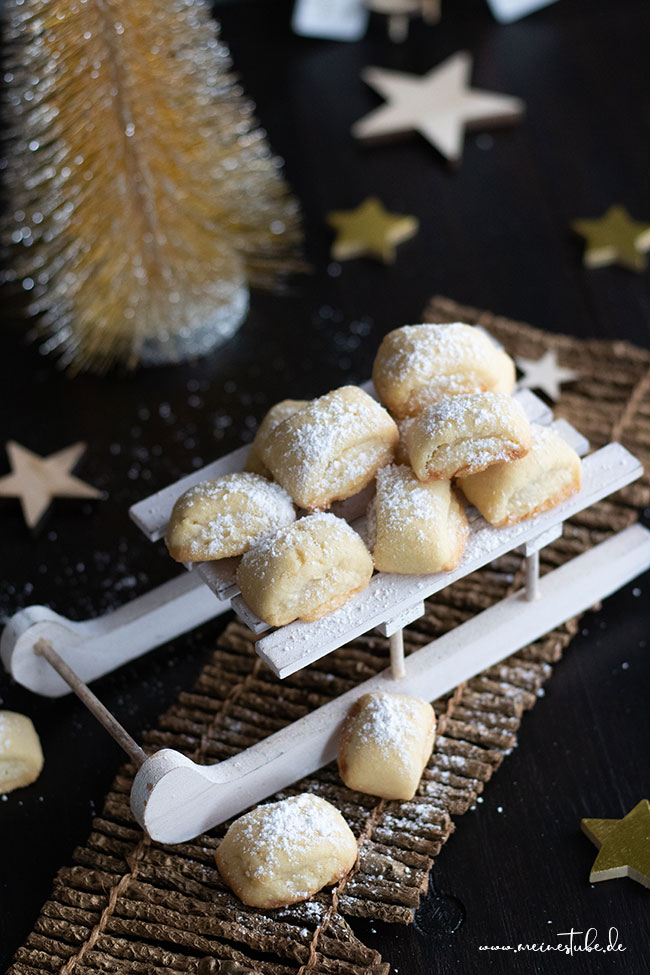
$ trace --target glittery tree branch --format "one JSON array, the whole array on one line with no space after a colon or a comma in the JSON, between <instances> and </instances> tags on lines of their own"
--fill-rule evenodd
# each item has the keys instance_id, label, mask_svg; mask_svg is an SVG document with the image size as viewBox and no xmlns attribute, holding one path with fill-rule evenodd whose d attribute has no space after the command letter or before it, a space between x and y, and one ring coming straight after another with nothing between
<instances>
[{"instance_id":1,"label":"glittery tree branch","mask_svg":"<svg viewBox=\"0 0 650 975\"><path fill-rule=\"evenodd\" d=\"M210 347L216 330L229 335L246 311L248 284L270 287L280 275L299 268L299 212L239 85L231 73L228 53L202 0L6 0L5 100L9 123L9 145L4 167L10 198L10 237L15 248L12 275L28 293L45 352L57 350L61 362L75 371L89 367L101 371L119 361L132 368L139 360L172 360Z\"/></svg>"}]
</instances>

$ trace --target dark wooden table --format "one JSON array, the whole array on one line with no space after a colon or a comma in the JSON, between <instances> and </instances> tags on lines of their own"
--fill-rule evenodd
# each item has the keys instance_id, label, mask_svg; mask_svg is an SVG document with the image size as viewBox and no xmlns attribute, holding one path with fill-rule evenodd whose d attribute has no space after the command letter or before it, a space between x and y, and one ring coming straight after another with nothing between
<instances>
[{"instance_id":1,"label":"dark wooden table","mask_svg":"<svg viewBox=\"0 0 650 975\"><path fill-rule=\"evenodd\" d=\"M24 341L21 325L11 320L3 331L0 361L3 433L44 455L81 438L90 446L79 474L110 493L104 502L57 501L37 535L29 535L12 500L1 504L3 578L0 609L5 617L24 605L42 602L75 619L103 613L172 575L164 551L145 542L126 515L129 504L195 466L239 445L274 400L310 396L367 376L380 336L397 325L419 321L427 298L437 292L554 330L650 343L649 274L582 268L580 243L568 229L573 218L600 215L611 202L623 202L638 219L650 220L649 97L650 8L645 0L564 0L515 25L498 27L481 0L446 0L442 24L434 30L416 26L403 47L391 47L377 21L365 41L352 45L300 40L289 33L287 5L253 2L217 8L239 72L304 207L308 256L316 269L285 297L255 295L248 323L221 352L194 364L125 376L65 378ZM650 970L649 891L626 879L590 886L587 878L595 850L578 829L581 816L620 817L649 792L650 676L647 624L648 578L642 578L589 616L535 709L523 721L519 745L487 788L483 804L462 818L433 870L436 893L422 906L420 930L355 923L360 935L382 950L400 973L497 972L645 973ZM31 714L44 743L47 764L37 784L0 802L0 966L3 970L33 924L57 866L69 862L75 844L83 840L122 757L117 748L74 699L48 701L29 694L0 675L0 706ZM348 135L351 123L380 102L359 80L360 69L370 63L422 73L459 48L474 54L476 85L523 96L528 108L524 123L482 139L469 135L461 168L454 172L420 139L370 150L358 147ZM98 682L97 693L137 737L190 682L210 653L211 638L223 624L218 621ZM364 260L347 263L337 277L329 272L327 210L352 207L368 194L378 194L390 209L418 215L422 228L390 268ZM616 927L624 953L575 955L482 953L479 946L556 941L567 930L596 928L601 944Z\"/></svg>"}]
</instances>

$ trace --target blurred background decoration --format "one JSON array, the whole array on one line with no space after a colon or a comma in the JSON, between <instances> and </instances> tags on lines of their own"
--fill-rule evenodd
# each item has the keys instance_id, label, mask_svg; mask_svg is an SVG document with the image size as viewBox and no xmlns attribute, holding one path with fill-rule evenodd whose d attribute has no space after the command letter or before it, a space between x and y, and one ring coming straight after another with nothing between
<instances>
[{"instance_id":1,"label":"blurred background decoration","mask_svg":"<svg viewBox=\"0 0 650 975\"><path fill-rule=\"evenodd\" d=\"M5 4L4 99L9 131L3 167L9 195L9 226L6 232L14 252L8 277L25 290L43 352L54 352L70 371L179 361L208 351L232 335L247 314L249 285L274 288L285 274L301 268L299 211L239 84L231 72L229 54L202 0L47 0L10 0Z\"/></svg>"}]
</instances>

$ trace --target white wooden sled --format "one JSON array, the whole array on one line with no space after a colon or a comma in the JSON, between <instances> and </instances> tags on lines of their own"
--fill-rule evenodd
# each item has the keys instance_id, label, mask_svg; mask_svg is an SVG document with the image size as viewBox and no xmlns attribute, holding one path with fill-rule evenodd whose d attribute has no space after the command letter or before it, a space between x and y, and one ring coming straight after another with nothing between
<instances>
[{"instance_id":1,"label":"white wooden sled","mask_svg":"<svg viewBox=\"0 0 650 975\"><path fill-rule=\"evenodd\" d=\"M539 579L539 550L562 534L563 521L641 476L641 463L619 444L612 443L584 458L582 491L551 511L508 528L496 529L470 509L471 536L461 565L452 572L410 577L377 572L367 589L338 610L313 624L297 622L272 630L250 613L235 585L236 558L186 567L192 570L96 621L72 622L40 605L18 612L5 627L0 643L2 661L16 680L37 693L58 697L73 688L140 766L131 794L133 813L152 838L170 844L190 839L335 759L340 725L354 699L378 688L435 699L617 590L650 566L650 532L635 524ZM235 757L210 767L197 765L174 750L164 749L148 758L81 682L92 680L232 607L257 636L256 651L278 676L285 677L375 627L391 640L391 668ZM424 599L511 550L519 550L526 561L526 587L404 659L401 629L424 613ZM129 514L152 542L162 537L175 499L193 483L243 468L248 448L241 448L133 506ZM554 421L550 409L529 391L516 394L531 421L553 425L583 457L590 445L564 420ZM367 494L362 494L335 507L363 534Z\"/></svg>"}]
</instances>

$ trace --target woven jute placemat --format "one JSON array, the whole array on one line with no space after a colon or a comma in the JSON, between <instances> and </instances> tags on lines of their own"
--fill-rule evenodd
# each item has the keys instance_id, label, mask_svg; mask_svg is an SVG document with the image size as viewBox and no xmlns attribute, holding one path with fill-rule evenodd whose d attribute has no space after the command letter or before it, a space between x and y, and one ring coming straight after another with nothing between
<instances>
[{"instance_id":1,"label":"woven jute placemat","mask_svg":"<svg viewBox=\"0 0 650 975\"><path fill-rule=\"evenodd\" d=\"M416 797L412 802L383 802L345 789L332 765L277 797L307 790L326 797L342 810L359 839L359 858L352 872L336 887L303 904L272 912L246 908L222 885L212 858L224 827L189 843L166 848L148 840L133 821L128 805L133 768L121 769L85 844L76 850L73 864L58 871L53 890L24 946L15 955L10 975L117 973L156 975L253 971L266 975L317 972L347 975L381 975L389 967L355 936L344 917L360 916L409 924L427 883L433 860L453 830L453 819L468 810L515 742L522 714L532 704L577 627L575 619L462 685L435 705L439 721L438 741ZM192 691L183 694L146 737L145 748L174 747L200 762L213 763L237 753L388 666L387 640L370 633L281 683L257 659L249 632L235 621L226 628ZM578 370L581 378L565 387L556 411L588 436L594 447L618 438L650 467L650 353L620 342L586 341L549 333L436 297L422 319L431 322L464 321L484 325L513 355L536 359L552 347L562 364ZM523 580L521 558L512 553L428 600L426 615L406 630L405 643L407 654L520 588ZM638 507L650 504L650 480L644 479L575 517L566 525L563 537L542 552L542 571L550 570L636 520Z\"/></svg>"}]
</instances>

